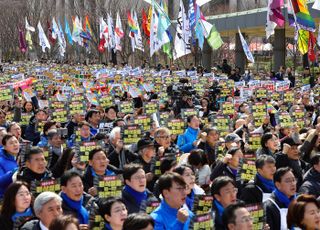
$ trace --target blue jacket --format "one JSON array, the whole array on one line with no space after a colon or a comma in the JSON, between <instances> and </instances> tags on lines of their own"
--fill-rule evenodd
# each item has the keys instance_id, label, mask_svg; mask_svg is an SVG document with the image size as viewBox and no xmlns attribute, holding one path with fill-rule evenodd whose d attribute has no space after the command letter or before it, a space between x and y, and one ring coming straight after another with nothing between
<instances>
[{"instance_id":1,"label":"blue jacket","mask_svg":"<svg viewBox=\"0 0 320 230\"><path fill-rule=\"evenodd\" d=\"M199 131L199 129L194 129L190 127L188 127L185 132L184 134L178 136L178 138L177 145L178 145L180 150L186 153L189 153L192 149L196 148L193 145L193 143L197 138Z\"/></svg>"},{"instance_id":2,"label":"blue jacket","mask_svg":"<svg viewBox=\"0 0 320 230\"><path fill-rule=\"evenodd\" d=\"M39 144L38 142L37 145L39 147L43 147L41 148L46 147L48 146L48 139L45 135L41 135L40 138Z\"/></svg>"},{"instance_id":3,"label":"blue jacket","mask_svg":"<svg viewBox=\"0 0 320 230\"><path fill-rule=\"evenodd\" d=\"M8 186L13 182L12 179L13 174L18 167L18 165L14 156L11 155L4 150L1 150L0 153L0 198L2 198L5 191Z\"/></svg>"},{"instance_id":4,"label":"blue jacket","mask_svg":"<svg viewBox=\"0 0 320 230\"><path fill-rule=\"evenodd\" d=\"M155 223L154 230L188 230L189 228L190 222L194 215L190 210L188 210L189 214L189 217L185 223L180 222L177 218L178 209L172 208L164 201L166 200L162 200L160 206L150 214L151 216L155 221Z\"/></svg>"}]
</instances>

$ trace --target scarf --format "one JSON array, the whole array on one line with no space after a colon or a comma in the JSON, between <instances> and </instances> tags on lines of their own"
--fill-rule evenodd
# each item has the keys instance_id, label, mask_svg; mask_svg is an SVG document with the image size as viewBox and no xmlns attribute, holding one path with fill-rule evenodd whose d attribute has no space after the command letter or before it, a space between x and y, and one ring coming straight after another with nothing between
<instances>
[{"instance_id":1,"label":"scarf","mask_svg":"<svg viewBox=\"0 0 320 230\"><path fill-rule=\"evenodd\" d=\"M259 180L260 180L263 185L268 191L268 192L272 193L271 192L276 189L274 184L273 180L269 180L263 177L258 173L256 175Z\"/></svg>"},{"instance_id":2,"label":"scarf","mask_svg":"<svg viewBox=\"0 0 320 230\"><path fill-rule=\"evenodd\" d=\"M20 213L22 212L14 212L16 213L12 215L11 219L14 223L17 219L17 218L22 217L28 217L33 216L33 213L31 208L26 209L24 212Z\"/></svg>"},{"instance_id":3,"label":"scarf","mask_svg":"<svg viewBox=\"0 0 320 230\"><path fill-rule=\"evenodd\" d=\"M67 205L69 207L75 211L76 211L78 216L79 222L81 224L88 224L89 222L89 214L87 210L82 206L83 202L83 196L82 196L80 201L75 201L70 199L66 194L62 192L61 195L61 196L63 200Z\"/></svg>"},{"instance_id":4,"label":"scarf","mask_svg":"<svg viewBox=\"0 0 320 230\"><path fill-rule=\"evenodd\" d=\"M220 202L216 200L213 201L217 209L219 217L222 217L224 210L224 208Z\"/></svg>"},{"instance_id":5,"label":"scarf","mask_svg":"<svg viewBox=\"0 0 320 230\"><path fill-rule=\"evenodd\" d=\"M105 229L108 230L112 230L112 228L110 224L108 223L105 224Z\"/></svg>"},{"instance_id":6,"label":"scarf","mask_svg":"<svg viewBox=\"0 0 320 230\"><path fill-rule=\"evenodd\" d=\"M295 199L296 197L296 195L293 195L293 196L289 198L283 193L276 188L274 192L275 196L277 197L280 202L284 204L287 209L291 201Z\"/></svg>"},{"instance_id":7,"label":"scarf","mask_svg":"<svg viewBox=\"0 0 320 230\"><path fill-rule=\"evenodd\" d=\"M191 190L191 193L187 195L189 196L186 197L186 204L191 212L193 207L194 197L195 195L194 190Z\"/></svg>"},{"instance_id":8,"label":"scarf","mask_svg":"<svg viewBox=\"0 0 320 230\"><path fill-rule=\"evenodd\" d=\"M108 176L115 175L115 173L113 171L106 169L105 174L103 175ZM93 177L99 177L99 175L97 175L93 168L90 166L91 173Z\"/></svg>"},{"instance_id":9,"label":"scarf","mask_svg":"<svg viewBox=\"0 0 320 230\"><path fill-rule=\"evenodd\" d=\"M125 184L124 191L125 191L135 198L135 200L139 207L140 207L141 203L143 200L147 200L147 194L146 190L143 192L138 192L131 188L130 186L126 185Z\"/></svg>"}]
</instances>

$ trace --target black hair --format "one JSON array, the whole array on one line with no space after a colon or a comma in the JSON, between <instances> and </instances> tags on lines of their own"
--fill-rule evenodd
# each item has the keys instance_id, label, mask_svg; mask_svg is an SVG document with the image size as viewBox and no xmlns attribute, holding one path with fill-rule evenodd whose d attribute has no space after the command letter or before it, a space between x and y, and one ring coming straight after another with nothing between
<instances>
[{"instance_id":1,"label":"black hair","mask_svg":"<svg viewBox=\"0 0 320 230\"><path fill-rule=\"evenodd\" d=\"M26 161L30 161L32 156L38 154L42 153L43 155L43 149L37 146L35 146L31 147L31 148L26 155Z\"/></svg>"},{"instance_id":2,"label":"black hair","mask_svg":"<svg viewBox=\"0 0 320 230\"><path fill-rule=\"evenodd\" d=\"M98 152L102 151L106 156L107 156L106 152L100 147L98 147L94 149L89 152L89 160L92 160L94 155Z\"/></svg>"},{"instance_id":3,"label":"black hair","mask_svg":"<svg viewBox=\"0 0 320 230\"><path fill-rule=\"evenodd\" d=\"M123 169L123 177L124 181L129 180L129 181L131 180L131 176L137 172L138 172L139 168L140 169L144 170L143 169L142 165L134 163L129 163L131 164L126 164Z\"/></svg>"},{"instance_id":4,"label":"black hair","mask_svg":"<svg viewBox=\"0 0 320 230\"><path fill-rule=\"evenodd\" d=\"M206 155L204 151L201 149L196 149L191 151L188 157L188 163L193 166L197 166L201 164L202 166L206 164L208 164L208 160Z\"/></svg>"},{"instance_id":5,"label":"black hair","mask_svg":"<svg viewBox=\"0 0 320 230\"><path fill-rule=\"evenodd\" d=\"M55 121L48 121L44 124L43 129L43 134L46 135L45 133L53 126L57 124L56 123Z\"/></svg>"},{"instance_id":6,"label":"black hair","mask_svg":"<svg viewBox=\"0 0 320 230\"><path fill-rule=\"evenodd\" d=\"M186 183L182 176L177 173L173 172L168 172L162 175L161 175L158 181L159 189L160 192L163 196L163 190L168 190L172 187L172 183L174 182L182 186L186 186Z\"/></svg>"},{"instance_id":7,"label":"black hair","mask_svg":"<svg viewBox=\"0 0 320 230\"><path fill-rule=\"evenodd\" d=\"M278 168L275 173L273 178L274 182L275 184L275 182L279 182L280 183L282 178L286 173L291 172L292 172L292 169L288 167L281 167L283 168Z\"/></svg>"},{"instance_id":8,"label":"black hair","mask_svg":"<svg viewBox=\"0 0 320 230\"><path fill-rule=\"evenodd\" d=\"M262 135L260 143L261 143L261 147L263 148L267 148L266 145L267 141L273 138L273 134L271 133L266 133Z\"/></svg>"},{"instance_id":9,"label":"black hair","mask_svg":"<svg viewBox=\"0 0 320 230\"><path fill-rule=\"evenodd\" d=\"M175 172L181 175L183 175L184 171L188 168L190 168L194 173L194 171L191 165L182 164L184 165L180 165L175 168L174 168L173 172Z\"/></svg>"},{"instance_id":10,"label":"black hair","mask_svg":"<svg viewBox=\"0 0 320 230\"><path fill-rule=\"evenodd\" d=\"M271 156L263 154L263 155L260 156L256 159L255 164L256 168L258 169L262 169L265 164L267 163L274 164L276 163L274 158Z\"/></svg>"},{"instance_id":11,"label":"black hair","mask_svg":"<svg viewBox=\"0 0 320 230\"><path fill-rule=\"evenodd\" d=\"M98 211L101 216L102 216L105 221L105 222L109 223L108 222L105 218L105 215L111 216L111 211L113 204L117 203L117 202L125 204L122 198L120 197L109 197L107 198L100 198L97 203L98 207Z\"/></svg>"},{"instance_id":12,"label":"black hair","mask_svg":"<svg viewBox=\"0 0 320 230\"><path fill-rule=\"evenodd\" d=\"M68 181L75 177L79 177L82 181L82 178L80 174L74 171L68 171L64 173L61 178L60 181L61 186L67 186Z\"/></svg>"},{"instance_id":13,"label":"black hair","mask_svg":"<svg viewBox=\"0 0 320 230\"><path fill-rule=\"evenodd\" d=\"M233 156L236 152L240 150L241 152L241 148L235 147L231 147L227 152L227 154L229 154Z\"/></svg>"},{"instance_id":14,"label":"black hair","mask_svg":"<svg viewBox=\"0 0 320 230\"><path fill-rule=\"evenodd\" d=\"M8 126L6 130L8 132L10 132L11 128L15 125L17 125L21 128L19 123L15 122L11 122Z\"/></svg>"},{"instance_id":15,"label":"black hair","mask_svg":"<svg viewBox=\"0 0 320 230\"><path fill-rule=\"evenodd\" d=\"M5 146L8 140L12 138L13 137L17 138L13 135L14 134L9 133L5 135L2 140L2 145Z\"/></svg>"},{"instance_id":16,"label":"black hair","mask_svg":"<svg viewBox=\"0 0 320 230\"><path fill-rule=\"evenodd\" d=\"M109 113L107 112L111 109L113 109L117 114L118 110L116 107L116 106L110 106L105 109L105 113Z\"/></svg>"},{"instance_id":17,"label":"black hair","mask_svg":"<svg viewBox=\"0 0 320 230\"><path fill-rule=\"evenodd\" d=\"M224 187L230 183L234 185L236 187L234 180L227 176L220 176L216 178L213 182L211 188L211 193L212 195L217 194L221 195L220 194L220 189Z\"/></svg>"},{"instance_id":18,"label":"black hair","mask_svg":"<svg viewBox=\"0 0 320 230\"><path fill-rule=\"evenodd\" d=\"M228 229L228 224L233 223L235 223L236 219L236 215L235 214L236 210L237 210L241 208L245 208L245 206L244 202L240 201L238 201L238 202L234 204L230 204L230 205L226 207L223 213L222 219L225 229Z\"/></svg>"},{"instance_id":19,"label":"black hair","mask_svg":"<svg viewBox=\"0 0 320 230\"><path fill-rule=\"evenodd\" d=\"M187 123L190 123L193 118L198 116L196 115L189 115L187 118Z\"/></svg>"},{"instance_id":20,"label":"black hair","mask_svg":"<svg viewBox=\"0 0 320 230\"><path fill-rule=\"evenodd\" d=\"M98 110L92 109L88 111L85 116L85 119L88 123L89 119L90 118L95 114L100 113L100 111Z\"/></svg>"},{"instance_id":21,"label":"black hair","mask_svg":"<svg viewBox=\"0 0 320 230\"><path fill-rule=\"evenodd\" d=\"M320 153L315 154L314 156L312 156L310 160L310 164L313 166L319 164L320 160Z\"/></svg>"},{"instance_id":22,"label":"black hair","mask_svg":"<svg viewBox=\"0 0 320 230\"><path fill-rule=\"evenodd\" d=\"M153 228L155 224L153 218L149 215L145 213L131 213L124 222L123 226L123 230L139 230L147 228L150 224Z\"/></svg>"},{"instance_id":23,"label":"black hair","mask_svg":"<svg viewBox=\"0 0 320 230\"><path fill-rule=\"evenodd\" d=\"M160 164L160 168L161 174L163 174L169 170L177 164L176 160L168 158L164 158L161 162Z\"/></svg>"}]
</instances>

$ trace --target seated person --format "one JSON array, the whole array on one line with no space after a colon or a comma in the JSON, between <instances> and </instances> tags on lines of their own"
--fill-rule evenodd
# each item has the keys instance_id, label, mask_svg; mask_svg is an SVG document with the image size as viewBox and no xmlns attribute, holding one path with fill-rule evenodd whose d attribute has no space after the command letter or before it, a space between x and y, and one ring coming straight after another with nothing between
<instances>
[{"instance_id":1,"label":"seated person","mask_svg":"<svg viewBox=\"0 0 320 230\"><path fill-rule=\"evenodd\" d=\"M247 204L261 203L265 201L269 198L275 187L273 180L273 177L276 170L274 158L272 156L263 154L257 158L255 163L257 171L254 181L251 181L243 188L240 199Z\"/></svg>"},{"instance_id":2,"label":"seated person","mask_svg":"<svg viewBox=\"0 0 320 230\"><path fill-rule=\"evenodd\" d=\"M89 152L89 164L86 170L84 177L84 181L85 191L89 193L90 195L95 196L97 195L97 190L94 186L94 179L97 178L103 178L103 176L106 176L115 175L115 173L107 168L109 163L109 161L104 150L101 148L95 148Z\"/></svg>"},{"instance_id":3,"label":"seated person","mask_svg":"<svg viewBox=\"0 0 320 230\"><path fill-rule=\"evenodd\" d=\"M124 230L133 230L131 229L138 230L149 230L154 229L154 221L151 216L145 213L131 213L124 222L123 229Z\"/></svg>"},{"instance_id":4,"label":"seated person","mask_svg":"<svg viewBox=\"0 0 320 230\"><path fill-rule=\"evenodd\" d=\"M86 141L90 141L91 139L90 128L90 124L88 122L84 121L83 121L78 124L78 125L80 137L79 138L76 134L72 134L67 143L68 145L68 147L73 147L77 140L80 142Z\"/></svg>"},{"instance_id":5,"label":"seated person","mask_svg":"<svg viewBox=\"0 0 320 230\"><path fill-rule=\"evenodd\" d=\"M106 198L102 198L98 200L99 213L103 218L106 224L104 229L107 230L122 230L123 224L128 214L126 207L122 199L117 197L110 197Z\"/></svg>"},{"instance_id":6,"label":"seated person","mask_svg":"<svg viewBox=\"0 0 320 230\"><path fill-rule=\"evenodd\" d=\"M22 168L20 172L18 172L17 176L17 180L25 181L29 184L33 181L35 180L40 181L44 179L47 179L54 178L54 175L46 168L47 164L46 160L45 159L43 150L39 147L34 146L36 147L32 147L28 153L26 153L26 159L25 166L27 167Z\"/></svg>"},{"instance_id":7,"label":"seated person","mask_svg":"<svg viewBox=\"0 0 320 230\"><path fill-rule=\"evenodd\" d=\"M38 219L34 219L27 222L19 229L23 230L43 230L48 229L53 220L58 217L62 215L62 200L60 196L55 193L46 191L39 194L35 200L33 205L34 209L34 211Z\"/></svg>"},{"instance_id":8,"label":"seated person","mask_svg":"<svg viewBox=\"0 0 320 230\"><path fill-rule=\"evenodd\" d=\"M99 126L101 119L101 115L99 110L96 110L92 109L88 111L85 116L85 120L90 124L90 132L91 136L92 136L96 135L99 131Z\"/></svg>"},{"instance_id":9,"label":"seated person","mask_svg":"<svg viewBox=\"0 0 320 230\"><path fill-rule=\"evenodd\" d=\"M151 217L155 220L155 230L166 229L185 230L189 229L190 222L194 215L190 210L186 208L182 208L186 201L187 193L186 194L187 185L182 176L176 173L169 172L165 174L160 176L159 181L159 189L161 193L163 198L161 202L160 206L151 213Z\"/></svg>"},{"instance_id":10,"label":"seated person","mask_svg":"<svg viewBox=\"0 0 320 230\"><path fill-rule=\"evenodd\" d=\"M286 217L289 205L296 197L296 185L297 181L292 171L288 166L284 168L279 168L274 175L274 181L276 188L272 193L270 197L264 203L264 207L266 211L266 223L269 225L270 229L280 230L287 229L287 224Z\"/></svg>"},{"instance_id":11,"label":"seated person","mask_svg":"<svg viewBox=\"0 0 320 230\"><path fill-rule=\"evenodd\" d=\"M248 210L245 207L244 203L242 202L237 202L239 203L231 204L224 210L223 215L223 222L226 230L249 230L253 229L253 219L250 214Z\"/></svg>"},{"instance_id":12,"label":"seated person","mask_svg":"<svg viewBox=\"0 0 320 230\"><path fill-rule=\"evenodd\" d=\"M223 176L216 178L213 182L211 188L211 195L212 193L214 199L212 208L214 213L215 213L215 221L214 219L215 225L215 229L218 230L224 230L224 224L223 226L222 216L225 209L226 208L231 204L233 204L237 202L237 195L238 189L236 188L234 180L229 177L225 176Z\"/></svg>"},{"instance_id":13,"label":"seated person","mask_svg":"<svg viewBox=\"0 0 320 230\"><path fill-rule=\"evenodd\" d=\"M149 202L156 202L157 200L153 194L146 188L146 175L141 165L132 163L125 166L123 172L123 177L125 184L124 188L122 192L122 198L128 210L129 214L137 212L145 212L147 206Z\"/></svg>"},{"instance_id":14,"label":"seated person","mask_svg":"<svg viewBox=\"0 0 320 230\"><path fill-rule=\"evenodd\" d=\"M89 219L89 211L91 207L96 206L94 202L94 198L90 195L84 192L83 187L84 189L83 183L81 177L78 173L74 172L66 172L61 178L61 191L60 195L62 199L62 207L64 215L71 215L75 217L79 220L80 226L88 229Z\"/></svg>"},{"instance_id":15,"label":"seated person","mask_svg":"<svg viewBox=\"0 0 320 230\"><path fill-rule=\"evenodd\" d=\"M184 134L178 136L177 146L178 145L180 150L186 153L190 152L193 149L197 147L199 143L197 139L200 131L199 126L200 126L200 122L199 118L195 115L191 115L187 117L187 121L188 127L184 133Z\"/></svg>"}]
</instances>

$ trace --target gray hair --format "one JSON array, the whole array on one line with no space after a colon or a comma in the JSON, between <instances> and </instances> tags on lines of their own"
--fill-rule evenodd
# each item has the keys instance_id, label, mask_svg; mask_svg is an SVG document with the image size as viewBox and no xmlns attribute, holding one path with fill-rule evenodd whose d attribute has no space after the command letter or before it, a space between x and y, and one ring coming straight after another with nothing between
<instances>
[{"instance_id":1,"label":"gray hair","mask_svg":"<svg viewBox=\"0 0 320 230\"><path fill-rule=\"evenodd\" d=\"M120 127L116 127L112 129L109 135L109 140L112 141L115 137L116 133L119 132L120 133L121 132L121 128Z\"/></svg>"},{"instance_id":2,"label":"gray hair","mask_svg":"<svg viewBox=\"0 0 320 230\"><path fill-rule=\"evenodd\" d=\"M60 196L53 192L45 191L47 192L42 192L42 193L38 195L34 202L34 211L37 216L40 212L41 212L44 205L53 200L56 200L62 203L62 198Z\"/></svg>"}]
</instances>

